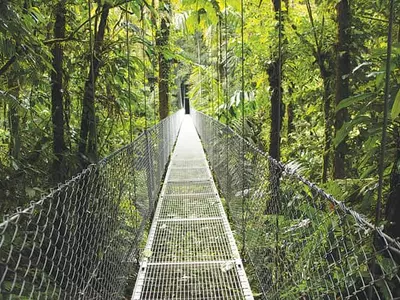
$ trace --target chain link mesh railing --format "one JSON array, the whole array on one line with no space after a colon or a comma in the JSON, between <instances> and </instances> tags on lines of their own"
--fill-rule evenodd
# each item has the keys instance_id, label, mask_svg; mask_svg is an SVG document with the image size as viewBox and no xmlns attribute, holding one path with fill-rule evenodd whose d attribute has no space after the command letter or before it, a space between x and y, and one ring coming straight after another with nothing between
<instances>
[{"instance_id":1,"label":"chain link mesh railing","mask_svg":"<svg viewBox=\"0 0 400 300\"><path fill-rule=\"evenodd\" d=\"M376 228L365 218L335 199L288 167L272 159L251 145L227 126L199 112L192 111L192 115L227 206L229 216L234 226L236 237L243 256L246 260L247 270L253 293L261 299L400 299L400 245L398 241L385 234L382 229Z\"/></svg>"},{"instance_id":2,"label":"chain link mesh railing","mask_svg":"<svg viewBox=\"0 0 400 300\"><path fill-rule=\"evenodd\" d=\"M134 142L93 165L37 202L33 203L27 208L5 218L0 225L0 299L124 299L124 294L130 295L128 283L134 284L138 265L138 259L143 233L149 219L153 213L163 174L178 133L183 115L182 110L141 134Z\"/></svg>"}]
</instances>

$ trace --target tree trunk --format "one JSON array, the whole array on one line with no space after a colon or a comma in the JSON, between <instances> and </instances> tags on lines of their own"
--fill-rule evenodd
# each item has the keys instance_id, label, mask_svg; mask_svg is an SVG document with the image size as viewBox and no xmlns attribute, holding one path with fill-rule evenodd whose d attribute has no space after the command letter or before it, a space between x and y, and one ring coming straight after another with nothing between
<instances>
[{"instance_id":1,"label":"tree trunk","mask_svg":"<svg viewBox=\"0 0 400 300\"><path fill-rule=\"evenodd\" d=\"M282 48L284 43L283 34L283 19L281 6L282 4L281 0L272 0L274 8L276 21L277 25L276 30L278 33L281 43L277 43L276 53L272 59L272 62L268 65L267 70L269 81L269 85L272 92L271 95L271 122L269 151L269 155L273 158L279 161L280 159L280 146L282 122L285 110L282 100L282 94L283 92L281 83L282 79ZM273 214L277 217L281 212L282 204L280 194L280 183L281 171L278 166L270 162L269 175L271 197L266 206L265 214ZM275 249L276 259L274 259L275 270L274 275L278 283L283 273L279 255L279 235L275 233Z\"/></svg>"},{"instance_id":2,"label":"tree trunk","mask_svg":"<svg viewBox=\"0 0 400 300\"><path fill-rule=\"evenodd\" d=\"M385 229L386 233L395 238L400 237L400 218L399 220L400 212L400 157L400 136L399 129L397 126L394 130L395 135L396 147L397 148L395 160L392 168L390 180L390 190L386 206L386 216L387 224Z\"/></svg>"},{"instance_id":3,"label":"tree trunk","mask_svg":"<svg viewBox=\"0 0 400 300\"><path fill-rule=\"evenodd\" d=\"M390 190L387 201L385 213L387 224L385 227L385 232L394 238L400 238L400 218L399 220L400 212L400 149L400 127L396 126L393 129L394 140L396 147L396 155L391 172L390 181ZM400 43L400 23L397 36L397 42Z\"/></svg>"},{"instance_id":4,"label":"tree trunk","mask_svg":"<svg viewBox=\"0 0 400 300\"><path fill-rule=\"evenodd\" d=\"M9 152L11 157L12 157L16 160L18 160L20 152L21 145L20 130L20 119L18 111L18 104L17 102L19 98L19 86L17 78L11 74L8 80L8 85L10 93L15 99L15 103L11 103L9 106L8 117L9 115L10 137Z\"/></svg>"},{"instance_id":5,"label":"tree trunk","mask_svg":"<svg viewBox=\"0 0 400 300\"><path fill-rule=\"evenodd\" d=\"M330 98L331 90L329 82L331 80L327 77L323 77L324 91L323 97L324 109L324 140L323 159L322 182L325 183L327 182L329 169L330 159L331 135L331 116L330 118L331 111L331 107Z\"/></svg>"},{"instance_id":6,"label":"tree trunk","mask_svg":"<svg viewBox=\"0 0 400 300\"><path fill-rule=\"evenodd\" d=\"M314 54L318 62L321 77L323 81L324 92L323 93L324 115L324 145L323 154L322 181L323 183L327 182L329 172L331 152L330 147L331 149L332 133L331 135L332 129L331 104L331 95L333 91L332 80L333 82L333 72L329 71L332 64L332 61L328 53L322 53L320 49ZM329 67L324 66L327 61Z\"/></svg>"},{"instance_id":7,"label":"tree trunk","mask_svg":"<svg viewBox=\"0 0 400 300\"><path fill-rule=\"evenodd\" d=\"M288 143L290 143L292 138L291 137L291 133L295 132L295 123L294 125L295 114L294 109L295 111L295 105L291 102L289 102L286 107L287 121L287 139ZM288 93L289 98L292 98L294 85L292 82L289 84Z\"/></svg>"},{"instance_id":8,"label":"tree trunk","mask_svg":"<svg viewBox=\"0 0 400 300\"><path fill-rule=\"evenodd\" d=\"M293 103L289 103L287 106L287 138L289 142L291 139L290 134L294 132L295 131L294 118L294 105Z\"/></svg>"},{"instance_id":9,"label":"tree trunk","mask_svg":"<svg viewBox=\"0 0 400 300\"><path fill-rule=\"evenodd\" d=\"M169 0L164 0L159 3L160 8L161 20L160 28L157 33L156 44L159 50L158 58L159 70L159 116L161 120L167 117L169 113L169 85L168 85L170 69L170 63L163 53L164 49L163 48L168 45L169 35L170 32L169 27L169 18L167 15L168 11L165 7L169 7Z\"/></svg>"},{"instance_id":10,"label":"tree trunk","mask_svg":"<svg viewBox=\"0 0 400 300\"><path fill-rule=\"evenodd\" d=\"M282 90L281 83L282 73L281 69L282 63L282 58L279 54L280 49L277 49L275 56L273 57L273 61L268 64L267 68L267 72L269 79L269 84L271 91L271 109L270 113L271 119L270 140L269 145L269 155L273 158L279 161L280 159L280 136L285 108L282 102ZM270 164L269 177L271 193L271 199L268 200L266 204L265 214L279 214L281 206L279 193L279 189L281 172L279 168L272 162ZM279 22L279 18L284 18L278 14L281 14L281 0L272 0L274 6L276 22ZM281 24L281 33L283 36L283 24ZM283 41L283 37L281 35L281 41ZM279 31L278 26L275 30Z\"/></svg>"},{"instance_id":11,"label":"tree trunk","mask_svg":"<svg viewBox=\"0 0 400 300\"><path fill-rule=\"evenodd\" d=\"M95 94L95 89L94 85L98 77L101 63L102 47L107 23L107 19L109 14L110 4L104 2L97 32L95 34L95 41L93 50L94 54L90 66L89 74L85 84L80 131L79 154L79 158L82 168L93 162L97 162L97 140L96 125L95 104L94 100Z\"/></svg>"},{"instance_id":12,"label":"tree trunk","mask_svg":"<svg viewBox=\"0 0 400 300\"><path fill-rule=\"evenodd\" d=\"M276 54L273 60L267 67L267 72L269 76L269 82L270 88L272 92L271 97L271 112L270 110L271 118L270 143L269 148L269 155L276 160L280 160L280 134L282 122L284 111L283 103L281 101L282 88L280 83L282 76L281 68L282 64L281 58ZM279 21L279 12L281 8L281 0L272 0L275 12L276 20ZM283 33L283 27L282 30Z\"/></svg>"},{"instance_id":13,"label":"tree trunk","mask_svg":"<svg viewBox=\"0 0 400 300\"><path fill-rule=\"evenodd\" d=\"M71 117L71 96L69 92L68 93L69 89L70 75L64 73L63 83L65 92L63 95L64 97L64 108L63 106L64 114L64 119L65 139L66 149L72 149L71 127L70 123Z\"/></svg>"},{"instance_id":14,"label":"tree trunk","mask_svg":"<svg viewBox=\"0 0 400 300\"><path fill-rule=\"evenodd\" d=\"M64 180L66 175L64 160L64 152L65 148L64 133L63 90L63 50L60 43L56 43L53 48L52 52L53 56L53 70L51 74L52 94L52 112L53 134L53 149L55 157L53 163L53 179L56 183ZM55 8L54 38L65 38L65 0L60 0Z\"/></svg>"},{"instance_id":15,"label":"tree trunk","mask_svg":"<svg viewBox=\"0 0 400 300\"><path fill-rule=\"evenodd\" d=\"M338 38L337 51L336 85L335 104L338 105L343 99L348 98L350 94L349 81L348 75L351 73L350 58L350 53L349 46L351 41L350 28L350 6L348 0L341 0L337 5ZM346 177L346 166L345 162L347 150L346 139L345 139L336 146L334 153L334 179L341 179ZM347 109L340 109L335 116L335 133L336 135L346 121L348 121L349 117Z\"/></svg>"}]
</instances>

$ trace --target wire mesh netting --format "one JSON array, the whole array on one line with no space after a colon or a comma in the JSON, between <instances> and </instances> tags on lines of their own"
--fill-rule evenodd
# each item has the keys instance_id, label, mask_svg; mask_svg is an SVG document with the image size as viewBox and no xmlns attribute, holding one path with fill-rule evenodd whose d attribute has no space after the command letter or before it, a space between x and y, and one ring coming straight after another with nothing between
<instances>
[{"instance_id":1,"label":"wire mesh netting","mask_svg":"<svg viewBox=\"0 0 400 300\"><path fill-rule=\"evenodd\" d=\"M65 184L61 185L47 196L25 209L5 218L0 225L0 299L123 299L129 281L134 282L137 273L139 251L144 230L149 219L153 213L163 174L178 133L184 112L180 111L143 133L132 143L88 168Z\"/></svg>"},{"instance_id":2,"label":"wire mesh netting","mask_svg":"<svg viewBox=\"0 0 400 300\"><path fill-rule=\"evenodd\" d=\"M233 223L239 248L246 259L246 270L254 294L263 299L400 299L400 245L398 241L385 234L381 228L376 228L365 218L335 199L288 167L272 159L262 152L252 146L228 127L201 113L193 110L192 116L223 196L226 200L229 217Z\"/></svg>"}]
</instances>

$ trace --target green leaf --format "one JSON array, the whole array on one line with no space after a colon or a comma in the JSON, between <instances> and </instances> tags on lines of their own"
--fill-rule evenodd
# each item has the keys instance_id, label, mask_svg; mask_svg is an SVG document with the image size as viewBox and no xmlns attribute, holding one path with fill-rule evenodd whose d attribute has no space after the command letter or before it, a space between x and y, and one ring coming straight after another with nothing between
<instances>
[{"instance_id":1,"label":"green leaf","mask_svg":"<svg viewBox=\"0 0 400 300\"><path fill-rule=\"evenodd\" d=\"M333 143L335 147L339 145L349 134L352 131L354 127L362 123L369 123L370 121L370 117L361 115L359 115L350 121L343 124L343 125L338 131L335 136L333 140Z\"/></svg>"},{"instance_id":2,"label":"green leaf","mask_svg":"<svg viewBox=\"0 0 400 300\"><path fill-rule=\"evenodd\" d=\"M366 94L361 94L349 97L342 100L340 102L336 107L335 111L337 112L342 109L348 107L354 103L361 101L366 99L372 95L371 93L364 93Z\"/></svg>"},{"instance_id":3,"label":"green leaf","mask_svg":"<svg viewBox=\"0 0 400 300\"><path fill-rule=\"evenodd\" d=\"M391 118L394 119L399 115L400 111L400 89L397 93L396 97L393 104L391 111Z\"/></svg>"},{"instance_id":4,"label":"green leaf","mask_svg":"<svg viewBox=\"0 0 400 300\"><path fill-rule=\"evenodd\" d=\"M373 172L375 172L377 168L376 165L373 165L369 167L361 174L360 178L364 179L367 178L368 178L373 175Z\"/></svg>"}]
</instances>

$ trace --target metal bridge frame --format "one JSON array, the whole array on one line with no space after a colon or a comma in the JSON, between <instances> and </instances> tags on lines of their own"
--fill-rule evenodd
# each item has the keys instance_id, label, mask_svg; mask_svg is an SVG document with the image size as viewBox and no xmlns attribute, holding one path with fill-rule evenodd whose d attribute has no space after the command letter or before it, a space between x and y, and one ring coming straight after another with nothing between
<instances>
[{"instance_id":1,"label":"metal bridge frame","mask_svg":"<svg viewBox=\"0 0 400 300\"><path fill-rule=\"evenodd\" d=\"M159 198L153 221L148 238L133 294L132 300L149 299L253 299L252 294L240 255L232 232L203 150L198 136L190 116L185 116ZM192 235L192 239L188 242L179 238ZM183 209L177 209L177 205L181 205ZM211 286L217 281L219 286Z\"/></svg>"}]
</instances>

